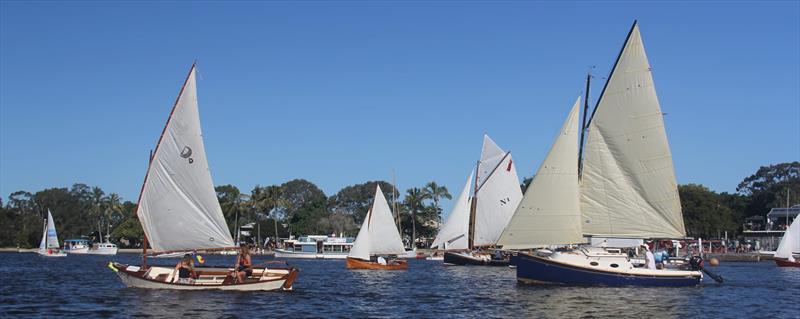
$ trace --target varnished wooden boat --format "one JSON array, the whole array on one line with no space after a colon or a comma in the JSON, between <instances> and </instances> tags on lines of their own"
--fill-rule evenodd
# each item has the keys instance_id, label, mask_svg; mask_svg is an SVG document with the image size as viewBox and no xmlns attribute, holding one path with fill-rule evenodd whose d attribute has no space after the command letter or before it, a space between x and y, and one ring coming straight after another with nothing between
<instances>
[{"instance_id":1,"label":"varnished wooden boat","mask_svg":"<svg viewBox=\"0 0 800 319\"><path fill-rule=\"evenodd\" d=\"M800 267L800 262L796 261L792 262L787 259L779 258L775 258L774 260L777 266L780 267Z\"/></svg>"},{"instance_id":2,"label":"varnished wooden boat","mask_svg":"<svg viewBox=\"0 0 800 319\"><path fill-rule=\"evenodd\" d=\"M146 269L119 263L112 263L108 266L116 272L126 286L130 287L156 289L199 290L217 289L222 290L257 291L292 290L293 283L300 272L295 267L281 268L263 268L253 269L253 274L241 283L237 283L231 275L233 268L211 267L196 267L195 272L197 276L193 283L175 283L173 277L174 267L151 266Z\"/></svg>"},{"instance_id":3,"label":"varnished wooden boat","mask_svg":"<svg viewBox=\"0 0 800 319\"><path fill-rule=\"evenodd\" d=\"M358 269L381 270L404 270L408 269L408 263L404 260L394 260L390 261L385 265L380 264L376 262L367 261L350 257L346 257L346 265L347 269Z\"/></svg>"}]
</instances>

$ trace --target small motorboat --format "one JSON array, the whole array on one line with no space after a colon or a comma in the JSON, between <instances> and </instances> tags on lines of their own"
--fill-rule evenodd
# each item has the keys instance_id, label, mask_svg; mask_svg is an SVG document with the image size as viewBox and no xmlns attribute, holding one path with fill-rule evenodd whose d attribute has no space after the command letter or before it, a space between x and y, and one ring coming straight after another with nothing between
<instances>
[{"instance_id":1,"label":"small motorboat","mask_svg":"<svg viewBox=\"0 0 800 319\"><path fill-rule=\"evenodd\" d=\"M89 241L86 239L69 239L64 241L64 251L69 254L86 254L90 247Z\"/></svg>"}]
</instances>

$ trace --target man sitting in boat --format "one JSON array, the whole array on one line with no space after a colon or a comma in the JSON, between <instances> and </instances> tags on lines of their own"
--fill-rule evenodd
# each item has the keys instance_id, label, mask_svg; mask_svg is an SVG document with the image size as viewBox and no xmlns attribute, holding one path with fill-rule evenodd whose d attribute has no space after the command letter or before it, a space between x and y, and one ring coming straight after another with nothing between
<instances>
[{"instance_id":1,"label":"man sitting in boat","mask_svg":"<svg viewBox=\"0 0 800 319\"><path fill-rule=\"evenodd\" d=\"M189 284L193 284L196 277L196 274L194 269L192 260L191 255L187 254L178 262L173 271L172 277L174 278L176 272L178 272L178 277L175 283Z\"/></svg>"},{"instance_id":2,"label":"man sitting in boat","mask_svg":"<svg viewBox=\"0 0 800 319\"><path fill-rule=\"evenodd\" d=\"M236 263L237 267L236 274L238 283L242 283L245 282L246 277L252 276L253 271L252 266L252 261L249 249L246 245L241 245L240 249L240 253L237 257Z\"/></svg>"}]
</instances>

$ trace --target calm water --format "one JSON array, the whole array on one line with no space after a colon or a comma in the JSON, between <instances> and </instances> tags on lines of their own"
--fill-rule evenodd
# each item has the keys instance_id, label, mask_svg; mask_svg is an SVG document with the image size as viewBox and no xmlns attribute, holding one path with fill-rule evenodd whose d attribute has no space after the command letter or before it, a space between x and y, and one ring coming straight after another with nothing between
<instances>
[{"instance_id":1,"label":"calm water","mask_svg":"<svg viewBox=\"0 0 800 319\"><path fill-rule=\"evenodd\" d=\"M249 293L212 291L193 292L155 291L124 288L114 273L105 266L110 257L100 256L69 256L65 258L43 258L31 253L0 253L0 317L173 317L180 316L203 317L244 317L257 318L271 316L299 318L304 317L539 317L551 318L578 317L662 318L666 317L741 318L800 318L800 269L776 268L772 262L752 263L728 263L714 269L725 276L727 282L723 286L708 282L699 287L681 288L656 288L550 287L517 285L514 269L504 268L442 266L441 262L412 260L407 271L347 271L343 261L315 260L296 260L290 262L302 270L292 292L271 292ZM233 263L233 256L207 256L207 264ZM113 256L114 260L138 264L140 258L132 253ZM272 257L254 257L256 264ZM162 265L173 260L158 260Z\"/></svg>"}]
</instances>

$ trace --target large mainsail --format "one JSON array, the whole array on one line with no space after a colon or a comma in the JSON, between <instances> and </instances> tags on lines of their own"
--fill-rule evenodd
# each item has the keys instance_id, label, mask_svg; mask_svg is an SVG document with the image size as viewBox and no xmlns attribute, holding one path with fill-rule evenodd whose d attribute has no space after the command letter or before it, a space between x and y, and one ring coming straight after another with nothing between
<instances>
[{"instance_id":1,"label":"large mainsail","mask_svg":"<svg viewBox=\"0 0 800 319\"><path fill-rule=\"evenodd\" d=\"M60 246L59 240L57 234L54 223L53 216L48 208L48 215L46 232L47 236L46 241L46 248L59 248Z\"/></svg>"},{"instance_id":2,"label":"large mainsail","mask_svg":"<svg viewBox=\"0 0 800 319\"><path fill-rule=\"evenodd\" d=\"M227 226L217 199L205 153L200 124L196 92L195 67L192 66L154 153L147 174L140 198L137 213L150 244L155 252L174 251L183 251L231 247L234 243Z\"/></svg>"},{"instance_id":3,"label":"large mainsail","mask_svg":"<svg viewBox=\"0 0 800 319\"><path fill-rule=\"evenodd\" d=\"M405 251L400 235L395 225L393 217L387 201L379 186L376 190L375 198L372 206L366 216L352 248L348 256L364 260L370 260L370 255L394 255L403 254Z\"/></svg>"},{"instance_id":4,"label":"large mainsail","mask_svg":"<svg viewBox=\"0 0 800 319\"><path fill-rule=\"evenodd\" d=\"M578 98L562 126L550 150L534 176L512 218L498 242L505 249L521 249L542 247L557 244L570 244L584 242L581 225L581 217L579 201L578 162L578 144L579 130L578 117L580 102Z\"/></svg>"},{"instance_id":5,"label":"large mainsail","mask_svg":"<svg viewBox=\"0 0 800 319\"><path fill-rule=\"evenodd\" d=\"M511 154L500 149L492 140L485 136L482 156L478 166L479 172L484 172L482 177L478 175L477 188L475 192L476 204L474 215L474 232L472 240L472 246L486 246L495 245L503 230L507 225L522 197L522 192L519 184L519 180Z\"/></svg>"},{"instance_id":6,"label":"large mainsail","mask_svg":"<svg viewBox=\"0 0 800 319\"><path fill-rule=\"evenodd\" d=\"M439 247L446 250L464 250L468 249L468 238L470 211L470 190L473 179L474 172L472 172L466 182L450 213L442 227L439 231L431 247Z\"/></svg>"},{"instance_id":7,"label":"large mainsail","mask_svg":"<svg viewBox=\"0 0 800 319\"><path fill-rule=\"evenodd\" d=\"M786 230L776 251L775 257L788 259L790 261L796 261L792 254L800 252L800 223L796 218L792 223L790 227Z\"/></svg>"},{"instance_id":8,"label":"large mainsail","mask_svg":"<svg viewBox=\"0 0 800 319\"><path fill-rule=\"evenodd\" d=\"M635 22L604 89L589 125L581 179L581 207L584 234L591 236L645 238L677 238L686 236L670 150L649 64L643 45L638 26Z\"/></svg>"}]
</instances>

